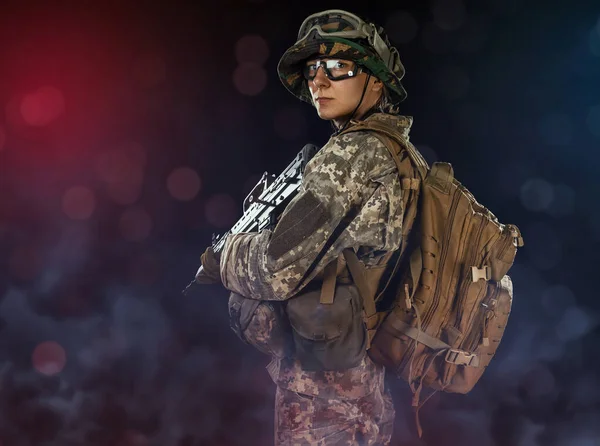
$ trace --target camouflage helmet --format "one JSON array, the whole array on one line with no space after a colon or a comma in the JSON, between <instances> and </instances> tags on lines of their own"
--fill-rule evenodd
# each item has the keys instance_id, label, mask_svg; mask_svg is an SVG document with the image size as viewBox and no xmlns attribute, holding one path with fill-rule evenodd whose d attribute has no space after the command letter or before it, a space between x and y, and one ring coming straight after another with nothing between
<instances>
[{"instance_id":1,"label":"camouflage helmet","mask_svg":"<svg viewBox=\"0 0 600 446\"><path fill-rule=\"evenodd\" d=\"M383 30L351 13L341 10L327 10L312 15L305 19L300 28L296 43L283 54L278 65L278 74L282 83L293 95L306 102L312 103L307 83L302 74L303 65L307 59L314 57L332 57L351 60L366 69L386 85L390 101L395 105L405 99L406 92L401 83L405 71L396 48L392 47L382 34Z\"/></svg>"}]
</instances>

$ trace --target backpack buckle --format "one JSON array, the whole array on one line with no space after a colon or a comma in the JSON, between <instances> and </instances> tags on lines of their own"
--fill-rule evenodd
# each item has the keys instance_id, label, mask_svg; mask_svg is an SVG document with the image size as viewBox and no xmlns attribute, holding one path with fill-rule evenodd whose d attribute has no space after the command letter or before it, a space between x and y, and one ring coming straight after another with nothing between
<instances>
[{"instance_id":1,"label":"backpack buckle","mask_svg":"<svg viewBox=\"0 0 600 446\"><path fill-rule=\"evenodd\" d=\"M446 354L445 359L446 362L457 365L477 367L479 366L479 358L476 354L454 349L449 349Z\"/></svg>"},{"instance_id":2,"label":"backpack buckle","mask_svg":"<svg viewBox=\"0 0 600 446\"><path fill-rule=\"evenodd\" d=\"M402 178L401 183L401 189L404 190L418 190L420 185L420 179L418 178Z\"/></svg>"},{"instance_id":3,"label":"backpack buckle","mask_svg":"<svg viewBox=\"0 0 600 446\"><path fill-rule=\"evenodd\" d=\"M491 269L489 266L485 265L481 268L478 268L474 266L471 267L472 273L472 278L473 282L476 282L481 279L488 281L491 279Z\"/></svg>"}]
</instances>

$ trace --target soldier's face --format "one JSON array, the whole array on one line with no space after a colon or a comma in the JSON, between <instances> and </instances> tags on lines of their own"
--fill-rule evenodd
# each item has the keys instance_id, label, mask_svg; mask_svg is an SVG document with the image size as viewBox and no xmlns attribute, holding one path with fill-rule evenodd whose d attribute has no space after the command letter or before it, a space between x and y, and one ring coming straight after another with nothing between
<instances>
[{"instance_id":1,"label":"soldier's face","mask_svg":"<svg viewBox=\"0 0 600 446\"><path fill-rule=\"evenodd\" d=\"M332 80L327 77L322 67L317 69L316 73L313 79L307 80L313 103L319 116L323 119L327 120L342 121L350 116L357 106L361 98L368 74L362 72L355 76L339 80ZM372 76L371 77L361 104L354 117L359 118L376 103L381 95L383 84L376 78ZM307 61L307 66L312 66L316 61ZM347 60L340 60L340 62L351 64L353 63Z\"/></svg>"}]
</instances>

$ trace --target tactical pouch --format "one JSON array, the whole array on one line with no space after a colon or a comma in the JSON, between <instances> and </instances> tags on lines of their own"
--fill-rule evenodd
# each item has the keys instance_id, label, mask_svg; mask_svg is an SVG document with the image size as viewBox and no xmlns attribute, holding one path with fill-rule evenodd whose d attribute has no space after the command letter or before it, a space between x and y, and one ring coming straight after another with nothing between
<instances>
[{"instance_id":1,"label":"tactical pouch","mask_svg":"<svg viewBox=\"0 0 600 446\"><path fill-rule=\"evenodd\" d=\"M263 353L280 358L292 356L293 351L293 343L290 326L282 302L264 301L246 298L236 293L232 292L229 299L229 305L230 327L243 342L253 346Z\"/></svg>"},{"instance_id":2,"label":"tactical pouch","mask_svg":"<svg viewBox=\"0 0 600 446\"><path fill-rule=\"evenodd\" d=\"M295 356L300 362L304 370L311 371L342 371L358 366L366 354L367 338L367 331L363 319L363 303L356 286L348 284L338 284L336 288L333 303L320 303L321 288L309 289L289 300L286 308L291 326L295 350Z\"/></svg>"}]
</instances>

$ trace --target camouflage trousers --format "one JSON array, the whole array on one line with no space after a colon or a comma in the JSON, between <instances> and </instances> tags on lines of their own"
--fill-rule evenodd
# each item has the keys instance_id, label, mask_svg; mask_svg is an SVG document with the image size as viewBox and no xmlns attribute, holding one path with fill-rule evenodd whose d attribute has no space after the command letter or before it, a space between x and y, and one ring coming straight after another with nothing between
<instances>
[{"instance_id":1,"label":"camouflage trousers","mask_svg":"<svg viewBox=\"0 0 600 446\"><path fill-rule=\"evenodd\" d=\"M329 399L299 393L277 386L275 401L275 446L359 446L390 445L395 414L391 395L380 386L370 394L358 399Z\"/></svg>"}]
</instances>

